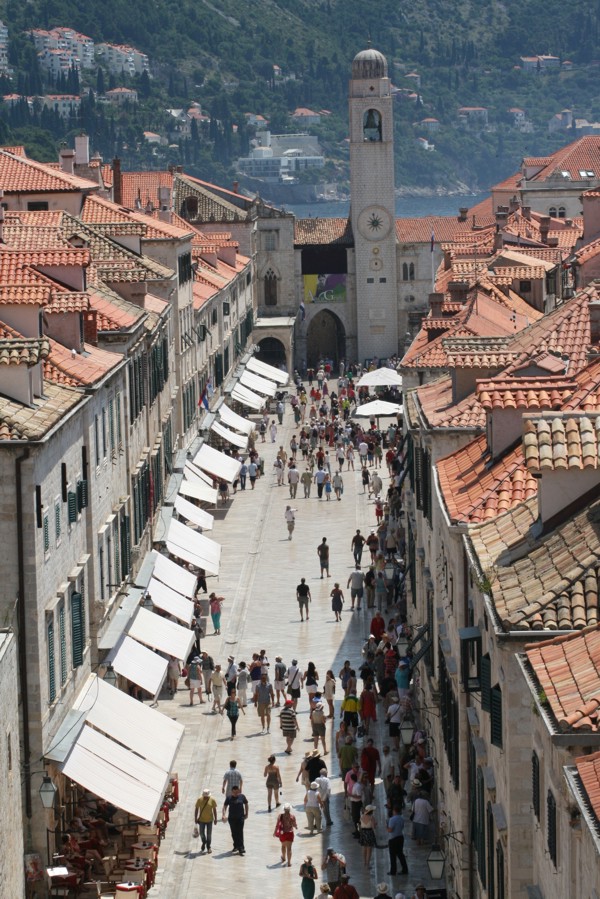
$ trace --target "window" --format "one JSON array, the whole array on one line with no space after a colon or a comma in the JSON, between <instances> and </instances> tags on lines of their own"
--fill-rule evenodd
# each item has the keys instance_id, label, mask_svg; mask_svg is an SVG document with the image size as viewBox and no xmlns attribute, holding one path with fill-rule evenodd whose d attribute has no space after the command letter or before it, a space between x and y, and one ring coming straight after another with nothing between
<instances>
[{"instance_id":1,"label":"window","mask_svg":"<svg viewBox=\"0 0 600 899\"><path fill-rule=\"evenodd\" d=\"M496 876L497 884L496 899L506 899L505 888L505 876L504 853L501 842L497 840L496 849Z\"/></svg>"},{"instance_id":2,"label":"window","mask_svg":"<svg viewBox=\"0 0 600 899\"><path fill-rule=\"evenodd\" d=\"M530 280L520 280L519 285L519 293L530 293L532 286Z\"/></svg>"},{"instance_id":3,"label":"window","mask_svg":"<svg viewBox=\"0 0 600 899\"><path fill-rule=\"evenodd\" d=\"M98 415L95 415L94 420L94 435L95 453L95 457L96 467L100 466L101 454L100 447L99 424L99 419Z\"/></svg>"},{"instance_id":4,"label":"window","mask_svg":"<svg viewBox=\"0 0 600 899\"><path fill-rule=\"evenodd\" d=\"M109 439L112 460L115 461L116 457L116 442L115 433L114 410L114 399L110 397L108 408L108 417Z\"/></svg>"},{"instance_id":5,"label":"window","mask_svg":"<svg viewBox=\"0 0 600 899\"><path fill-rule=\"evenodd\" d=\"M218 323L218 311L216 307L212 309L211 320L211 324L215 327Z\"/></svg>"},{"instance_id":6,"label":"window","mask_svg":"<svg viewBox=\"0 0 600 899\"><path fill-rule=\"evenodd\" d=\"M532 799L533 811L538 821L540 821L540 772L539 759L536 752L532 751Z\"/></svg>"},{"instance_id":7,"label":"window","mask_svg":"<svg viewBox=\"0 0 600 899\"><path fill-rule=\"evenodd\" d=\"M373 277L369 277L366 279L366 283L369 284L373 284L375 283L375 279Z\"/></svg>"},{"instance_id":8,"label":"window","mask_svg":"<svg viewBox=\"0 0 600 899\"><path fill-rule=\"evenodd\" d=\"M188 196L185 200L185 211L190 217L197 216L198 212L198 199L193 196Z\"/></svg>"},{"instance_id":9,"label":"window","mask_svg":"<svg viewBox=\"0 0 600 899\"><path fill-rule=\"evenodd\" d=\"M487 891L488 899L496 899L495 894L495 865L496 859L495 846L494 819L492 811L492 805L488 801L487 808Z\"/></svg>"},{"instance_id":10,"label":"window","mask_svg":"<svg viewBox=\"0 0 600 899\"><path fill-rule=\"evenodd\" d=\"M564 219L566 216L566 210L564 206L562 206L558 208L558 218Z\"/></svg>"},{"instance_id":11,"label":"window","mask_svg":"<svg viewBox=\"0 0 600 899\"><path fill-rule=\"evenodd\" d=\"M116 429L118 449L122 449L122 434L121 411L121 393L117 391L116 398Z\"/></svg>"},{"instance_id":12,"label":"window","mask_svg":"<svg viewBox=\"0 0 600 899\"><path fill-rule=\"evenodd\" d=\"M382 138L382 122L381 113L375 109L367 109L363 116L363 140L370 142L381 142Z\"/></svg>"},{"instance_id":13,"label":"window","mask_svg":"<svg viewBox=\"0 0 600 899\"><path fill-rule=\"evenodd\" d=\"M473 692L478 692L481 688L481 634L478 627L468 627L459 629L459 635L461 650L461 669L463 689L468 693Z\"/></svg>"},{"instance_id":14,"label":"window","mask_svg":"<svg viewBox=\"0 0 600 899\"><path fill-rule=\"evenodd\" d=\"M47 624L47 641L48 663L48 682L49 702L52 703L56 697L56 684L55 661L54 619L49 617Z\"/></svg>"},{"instance_id":15,"label":"window","mask_svg":"<svg viewBox=\"0 0 600 899\"><path fill-rule=\"evenodd\" d=\"M415 267L414 263L411 262L409 265L409 280L414 282L415 278Z\"/></svg>"},{"instance_id":16,"label":"window","mask_svg":"<svg viewBox=\"0 0 600 899\"><path fill-rule=\"evenodd\" d=\"M48 211L48 203L44 201L29 201L27 204L28 211Z\"/></svg>"},{"instance_id":17,"label":"window","mask_svg":"<svg viewBox=\"0 0 600 899\"><path fill-rule=\"evenodd\" d=\"M403 263L402 268L402 278L405 282L409 280L408 269L408 265L407 263Z\"/></svg>"},{"instance_id":18,"label":"window","mask_svg":"<svg viewBox=\"0 0 600 899\"><path fill-rule=\"evenodd\" d=\"M100 583L100 596L101 600L105 600L105 583L104 560L104 541L103 537L99 537L98 544L99 573Z\"/></svg>"},{"instance_id":19,"label":"window","mask_svg":"<svg viewBox=\"0 0 600 899\"><path fill-rule=\"evenodd\" d=\"M102 458L105 459L107 455L107 417L106 408L102 408Z\"/></svg>"},{"instance_id":20,"label":"window","mask_svg":"<svg viewBox=\"0 0 600 899\"><path fill-rule=\"evenodd\" d=\"M488 653L481 658L480 678L481 684L481 699L482 711L491 712L491 660Z\"/></svg>"},{"instance_id":21,"label":"window","mask_svg":"<svg viewBox=\"0 0 600 899\"><path fill-rule=\"evenodd\" d=\"M385 277L380 277L379 279L379 283L387 283L387 278Z\"/></svg>"},{"instance_id":22,"label":"window","mask_svg":"<svg viewBox=\"0 0 600 899\"><path fill-rule=\"evenodd\" d=\"M265 305L269 306L273 306L277 305L278 297L278 284L276 274L269 268L264 277L264 297Z\"/></svg>"},{"instance_id":23,"label":"window","mask_svg":"<svg viewBox=\"0 0 600 899\"><path fill-rule=\"evenodd\" d=\"M551 217L556 218L557 216L557 208L553 206L551 206L548 211L548 215Z\"/></svg>"},{"instance_id":24,"label":"window","mask_svg":"<svg viewBox=\"0 0 600 899\"><path fill-rule=\"evenodd\" d=\"M72 639L72 649L73 667L80 667L83 663L83 658L85 642L85 634L83 604L83 598L82 594L78 592L74 592L71 597L71 617Z\"/></svg>"},{"instance_id":25,"label":"window","mask_svg":"<svg viewBox=\"0 0 600 899\"><path fill-rule=\"evenodd\" d=\"M444 745L447 757L451 777L454 787L458 790L459 782L459 712L458 703L454 693L451 678L447 670L443 654L440 653L439 673L441 722Z\"/></svg>"},{"instance_id":26,"label":"window","mask_svg":"<svg viewBox=\"0 0 600 899\"><path fill-rule=\"evenodd\" d=\"M482 770L478 766L476 778L476 821L475 844L477 855L477 867L482 886L485 888L486 884L485 829L485 803L484 782Z\"/></svg>"},{"instance_id":27,"label":"window","mask_svg":"<svg viewBox=\"0 0 600 899\"><path fill-rule=\"evenodd\" d=\"M263 246L265 251L272 252L277 250L277 244L278 232L274 230L263 231Z\"/></svg>"},{"instance_id":28,"label":"window","mask_svg":"<svg viewBox=\"0 0 600 899\"><path fill-rule=\"evenodd\" d=\"M490 717L491 737L491 744L499 748L503 748L503 732L502 709L502 694L500 686L497 685L492 688L490 693L491 703Z\"/></svg>"},{"instance_id":29,"label":"window","mask_svg":"<svg viewBox=\"0 0 600 899\"><path fill-rule=\"evenodd\" d=\"M191 254L189 253L184 253L178 256L178 276L179 284L182 285L190 281L193 275Z\"/></svg>"},{"instance_id":30,"label":"window","mask_svg":"<svg viewBox=\"0 0 600 899\"><path fill-rule=\"evenodd\" d=\"M557 864L557 819L556 802L552 792L549 790L547 794L547 845L550 857L555 867Z\"/></svg>"},{"instance_id":31,"label":"window","mask_svg":"<svg viewBox=\"0 0 600 899\"><path fill-rule=\"evenodd\" d=\"M66 639L65 616L64 603L62 603L60 607L58 615L59 619L59 637L60 659L60 678L61 686L65 684L67 677L67 652Z\"/></svg>"}]
</instances>

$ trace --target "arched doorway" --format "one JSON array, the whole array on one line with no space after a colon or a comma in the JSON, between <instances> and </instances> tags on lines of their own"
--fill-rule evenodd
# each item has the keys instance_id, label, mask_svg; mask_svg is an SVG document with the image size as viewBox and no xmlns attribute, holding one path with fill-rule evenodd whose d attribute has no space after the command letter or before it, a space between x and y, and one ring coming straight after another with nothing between
<instances>
[{"instance_id":1,"label":"arched doorway","mask_svg":"<svg viewBox=\"0 0 600 899\"><path fill-rule=\"evenodd\" d=\"M327 309L322 309L312 319L307 330L307 367L316 367L321 360L330 360L337 369L340 359L345 358L345 331L343 325L338 316Z\"/></svg>"},{"instance_id":2,"label":"arched doorway","mask_svg":"<svg viewBox=\"0 0 600 899\"><path fill-rule=\"evenodd\" d=\"M286 353L284 345L281 341L273 337L266 337L257 342L260 349L258 356L259 360L278 368L282 365L287 371L287 366Z\"/></svg>"}]
</instances>

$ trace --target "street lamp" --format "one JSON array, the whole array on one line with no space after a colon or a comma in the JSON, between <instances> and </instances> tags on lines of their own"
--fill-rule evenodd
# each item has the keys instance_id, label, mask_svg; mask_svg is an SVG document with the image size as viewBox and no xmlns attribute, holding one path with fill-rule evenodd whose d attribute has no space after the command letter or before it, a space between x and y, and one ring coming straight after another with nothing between
<instances>
[{"instance_id":1,"label":"street lamp","mask_svg":"<svg viewBox=\"0 0 600 899\"><path fill-rule=\"evenodd\" d=\"M43 807L49 810L53 808L57 789L50 777L46 774L43 778L42 783L39 789L39 794Z\"/></svg>"},{"instance_id":2,"label":"street lamp","mask_svg":"<svg viewBox=\"0 0 600 899\"><path fill-rule=\"evenodd\" d=\"M388 560L384 567L384 574L385 580L389 582L393 581L395 574L395 565L392 560Z\"/></svg>"},{"instance_id":3,"label":"street lamp","mask_svg":"<svg viewBox=\"0 0 600 899\"><path fill-rule=\"evenodd\" d=\"M432 880L440 880L443 878L446 858L443 851L438 843L434 843L427 858L427 864L430 876Z\"/></svg>"},{"instance_id":4,"label":"street lamp","mask_svg":"<svg viewBox=\"0 0 600 899\"><path fill-rule=\"evenodd\" d=\"M404 745L409 745L412 739L414 731L414 722L409 719L404 719L400 726L400 735Z\"/></svg>"},{"instance_id":5,"label":"street lamp","mask_svg":"<svg viewBox=\"0 0 600 899\"><path fill-rule=\"evenodd\" d=\"M116 686L117 682L117 676L111 663L107 667L103 680L106 683L112 686Z\"/></svg>"}]
</instances>

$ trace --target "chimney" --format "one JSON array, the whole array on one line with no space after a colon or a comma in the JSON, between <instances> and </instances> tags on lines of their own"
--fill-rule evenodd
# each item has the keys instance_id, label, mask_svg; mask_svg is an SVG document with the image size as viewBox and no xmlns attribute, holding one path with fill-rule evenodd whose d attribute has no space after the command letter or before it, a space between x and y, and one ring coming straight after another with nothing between
<instances>
[{"instance_id":1,"label":"chimney","mask_svg":"<svg viewBox=\"0 0 600 899\"><path fill-rule=\"evenodd\" d=\"M506 226L507 222L508 215L508 211L506 207L498 207L495 217L497 227L501 229Z\"/></svg>"},{"instance_id":2,"label":"chimney","mask_svg":"<svg viewBox=\"0 0 600 899\"><path fill-rule=\"evenodd\" d=\"M233 185L233 191L234 193L238 193L239 189L239 182L236 180L234 180Z\"/></svg>"},{"instance_id":3,"label":"chimney","mask_svg":"<svg viewBox=\"0 0 600 899\"><path fill-rule=\"evenodd\" d=\"M517 211L519 207L519 203L516 197L514 197L509 200L509 213L513 213Z\"/></svg>"},{"instance_id":4,"label":"chimney","mask_svg":"<svg viewBox=\"0 0 600 899\"><path fill-rule=\"evenodd\" d=\"M89 165L90 156L89 151L89 136L83 133L75 137L75 165L80 165L85 166Z\"/></svg>"},{"instance_id":5,"label":"chimney","mask_svg":"<svg viewBox=\"0 0 600 899\"><path fill-rule=\"evenodd\" d=\"M89 310L83 313L84 337L85 342L94 346L97 346L98 341L97 328L97 314L95 310Z\"/></svg>"},{"instance_id":6,"label":"chimney","mask_svg":"<svg viewBox=\"0 0 600 899\"><path fill-rule=\"evenodd\" d=\"M498 224L494 235L493 248L495 251L502 250L504 243L503 238L503 234L500 226Z\"/></svg>"},{"instance_id":7,"label":"chimney","mask_svg":"<svg viewBox=\"0 0 600 899\"><path fill-rule=\"evenodd\" d=\"M435 292L429 294L429 305L431 310L432 318L442 318L442 307L444 299L444 294L442 293Z\"/></svg>"},{"instance_id":8,"label":"chimney","mask_svg":"<svg viewBox=\"0 0 600 899\"><path fill-rule=\"evenodd\" d=\"M118 205L122 205L122 182L120 160L117 156L113 160L112 168L113 172L113 202Z\"/></svg>"},{"instance_id":9,"label":"chimney","mask_svg":"<svg viewBox=\"0 0 600 899\"><path fill-rule=\"evenodd\" d=\"M523 217L524 218L529 221L531 220L531 207L529 206L521 206L521 213Z\"/></svg>"},{"instance_id":10,"label":"chimney","mask_svg":"<svg viewBox=\"0 0 600 899\"><path fill-rule=\"evenodd\" d=\"M600 344L600 301L594 300L589 302L590 338L590 342L592 345L596 345Z\"/></svg>"},{"instance_id":11,"label":"chimney","mask_svg":"<svg viewBox=\"0 0 600 899\"><path fill-rule=\"evenodd\" d=\"M68 174L74 174L75 151L66 147L60 149L59 158L59 166L61 171Z\"/></svg>"},{"instance_id":12,"label":"chimney","mask_svg":"<svg viewBox=\"0 0 600 899\"><path fill-rule=\"evenodd\" d=\"M551 219L548 215L540 217L539 225L541 241L546 244L548 237L548 233Z\"/></svg>"},{"instance_id":13,"label":"chimney","mask_svg":"<svg viewBox=\"0 0 600 899\"><path fill-rule=\"evenodd\" d=\"M171 192L168 186L160 186L158 190L159 206L159 216L160 220L169 223L171 220Z\"/></svg>"}]
</instances>

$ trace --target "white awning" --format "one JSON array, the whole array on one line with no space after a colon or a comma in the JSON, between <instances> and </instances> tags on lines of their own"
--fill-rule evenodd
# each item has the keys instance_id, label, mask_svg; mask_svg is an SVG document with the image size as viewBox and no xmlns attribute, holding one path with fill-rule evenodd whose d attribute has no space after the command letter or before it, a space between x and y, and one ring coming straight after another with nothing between
<instances>
[{"instance_id":1,"label":"white awning","mask_svg":"<svg viewBox=\"0 0 600 899\"><path fill-rule=\"evenodd\" d=\"M167 772L171 770L179 746L184 734L184 726L170 717L134 699L127 694L106 683L95 675L91 675L85 687L78 696L74 707L86 714L86 719L89 724L126 746L143 758Z\"/></svg>"},{"instance_id":2,"label":"white awning","mask_svg":"<svg viewBox=\"0 0 600 899\"><path fill-rule=\"evenodd\" d=\"M182 595L191 599L194 595L197 583L196 576L183 567L174 562L161 554L157 554L152 577L168 585Z\"/></svg>"},{"instance_id":3,"label":"white awning","mask_svg":"<svg viewBox=\"0 0 600 899\"><path fill-rule=\"evenodd\" d=\"M221 554L221 546L215 541L177 521L172 520L167 539L169 544L191 552L200 560L199 567L204 568L208 574L218 574Z\"/></svg>"},{"instance_id":4,"label":"white awning","mask_svg":"<svg viewBox=\"0 0 600 899\"><path fill-rule=\"evenodd\" d=\"M154 606L164 610L189 626L192 619L194 606L192 602L184 597L179 593L157 580L152 579L148 587L148 593Z\"/></svg>"},{"instance_id":5,"label":"white awning","mask_svg":"<svg viewBox=\"0 0 600 899\"><path fill-rule=\"evenodd\" d=\"M236 430L244 434L249 434L256 429L255 423L239 415L232 410L224 403L217 409L217 411L223 423L228 427Z\"/></svg>"},{"instance_id":6,"label":"white awning","mask_svg":"<svg viewBox=\"0 0 600 899\"><path fill-rule=\"evenodd\" d=\"M85 725L61 769L64 774L88 790L118 807L143 820L154 822L157 817L169 779L169 772L161 769L90 727Z\"/></svg>"},{"instance_id":7,"label":"white awning","mask_svg":"<svg viewBox=\"0 0 600 899\"><path fill-rule=\"evenodd\" d=\"M184 517L188 520L205 530L212 530L214 523L214 518L211 514L186 500L182 497L177 497L174 506L176 512Z\"/></svg>"},{"instance_id":8,"label":"white awning","mask_svg":"<svg viewBox=\"0 0 600 899\"><path fill-rule=\"evenodd\" d=\"M247 369L257 374L270 379L283 386L287 385L289 381L289 374L260 360L253 356L247 363Z\"/></svg>"},{"instance_id":9,"label":"white awning","mask_svg":"<svg viewBox=\"0 0 600 899\"><path fill-rule=\"evenodd\" d=\"M192 461L188 460L185 465L184 470L184 476L191 480L198 480L202 481L212 488L214 479L199 468Z\"/></svg>"},{"instance_id":10,"label":"white awning","mask_svg":"<svg viewBox=\"0 0 600 899\"><path fill-rule=\"evenodd\" d=\"M232 431L223 425L215 421L212 425L210 430L213 431L225 440L233 445L243 449L246 449L248 445L248 440L247 436L243 436Z\"/></svg>"},{"instance_id":11,"label":"white awning","mask_svg":"<svg viewBox=\"0 0 600 899\"><path fill-rule=\"evenodd\" d=\"M241 462L205 444L203 444L193 460L194 464L215 476L229 482L233 482L238 477L241 466Z\"/></svg>"},{"instance_id":12,"label":"white awning","mask_svg":"<svg viewBox=\"0 0 600 899\"><path fill-rule=\"evenodd\" d=\"M217 500L217 492L216 488L209 487L207 484L199 479L195 480L183 480L179 488L179 495L190 497L209 504L216 506Z\"/></svg>"},{"instance_id":13,"label":"white awning","mask_svg":"<svg viewBox=\"0 0 600 899\"><path fill-rule=\"evenodd\" d=\"M238 383L234 387L231 394L231 398L250 408L257 410L261 410L265 404L265 399L257 394Z\"/></svg>"},{"instance_id":14,"label":"white awning","mask_svg":"<svg viewBox=\"0 0 600 899\"><path fill-rule=\"evenodd\" d=\"M240 383L250 389L256 392L269 397L274 397L277 390L277 385L272 381L248 371L244 371L240 378Z\"/></svg>"},{"instance_id":15,"label":"white awning","mask_svg":"<svg viewBox=\"0 0 600 899\"><path fill-rule=\"evenodd\" d=\"M159 615L144 608L140 607L128 630L128 635L138 641L161 651L178 659L186 659L194 641L194 632Z\"/></svg>"},{"instance_id":16,"label":"white awning","mask_svg":"<svg viewBox=\"0 0 600 899\"><path fill-rule=\"evenodd\" d=\"M112 662L113 667L116 672L139 686L154 697L158 694L166 676L168 663L166 659L130 637L125 635ZM186 602L190 604L186 599L181 601Z\"/></svg>"},{"instance_id":17,"label":"white awning","mask_svg":"<svg viewBox=\"0 0 600 899\"><path fill-rule=\"evenodd\" d=\"M370 386L394 386L400 388L402 385L402 377L393 369L387 367L383 367L372 371L367 372L363 374L357 383L357 387Z\"/></svg>"}]
</instances>

